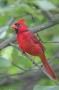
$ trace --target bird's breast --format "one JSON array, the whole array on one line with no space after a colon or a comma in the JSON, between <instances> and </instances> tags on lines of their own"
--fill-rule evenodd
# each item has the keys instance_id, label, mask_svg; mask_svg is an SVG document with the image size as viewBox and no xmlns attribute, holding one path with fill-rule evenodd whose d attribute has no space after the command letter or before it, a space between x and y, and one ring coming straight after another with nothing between
<instances>
[{"instance_id":1,"label":"bird's breast","mask_svg":"<svg viewBox=\"0 0 59 90\"><path fill-rule=\"evenodd\" d=\"M22 35L18 35L17 37L17 41L19 45L19 46L23 51L35 56L36 55L38 54L39 50L39 49L35 43L32 42L34 41L30 38L29 34L25 34L25 36L23 33Z\"/></svg>"}]
</instances>

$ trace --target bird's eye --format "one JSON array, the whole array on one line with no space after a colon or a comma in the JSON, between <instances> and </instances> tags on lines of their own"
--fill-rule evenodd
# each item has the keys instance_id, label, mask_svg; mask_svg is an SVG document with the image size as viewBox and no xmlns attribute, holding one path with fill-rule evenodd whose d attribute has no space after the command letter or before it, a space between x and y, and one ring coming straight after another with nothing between
<instances>
[{"instance_id":1,"label":"bird's eye","mask_svg":"<svg viewBox=\"0 0 59 90\"><path fill-rule=\"evenodd\" d=\"M15 25L18 27L16 28L20 27L20 24L15 23Z\"/></svg>"}]
</instances>

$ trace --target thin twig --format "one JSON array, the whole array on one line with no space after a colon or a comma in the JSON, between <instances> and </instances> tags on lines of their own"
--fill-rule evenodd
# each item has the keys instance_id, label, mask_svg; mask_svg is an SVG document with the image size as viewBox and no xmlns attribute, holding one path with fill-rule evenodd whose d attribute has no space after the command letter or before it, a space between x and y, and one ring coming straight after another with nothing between
<instances>
[{"instance_id":1,"label":"thin twig","mask_svg":"<svg viewBox=\"0 0 59 90\"><path fill-rule=\"evenodd\" d=\"M59 43L59 41L43 41L43 43L56 43L54 44Z\"/></svg>"},{"instance_id":2,"label":"thin twig","mask_svg":"<svg viewBox=\"0 0 59 90\"><path fill-rule=\"evenodd\" d=\"M17 65L13 62L12 61L12 65L18 68L19 69L23 70L21 71L25 71L27 70L22 67Z\"/></svg>"}]
</instances>

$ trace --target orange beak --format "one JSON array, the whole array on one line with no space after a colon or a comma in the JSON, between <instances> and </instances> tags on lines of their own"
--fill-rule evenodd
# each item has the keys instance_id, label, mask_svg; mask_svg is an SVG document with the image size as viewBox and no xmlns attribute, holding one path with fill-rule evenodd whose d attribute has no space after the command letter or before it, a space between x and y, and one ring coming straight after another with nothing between
<instances>
[{"instance_id":1,"label":"orange beak","mask_svg":"<svg viewBox=\"0 0 59 90\"><path fill-rule=\"evenodd\" d=\"M10 28L17 29L16 25L14 24L10 26L12 27Z\"/></svg>"}]
</instances>

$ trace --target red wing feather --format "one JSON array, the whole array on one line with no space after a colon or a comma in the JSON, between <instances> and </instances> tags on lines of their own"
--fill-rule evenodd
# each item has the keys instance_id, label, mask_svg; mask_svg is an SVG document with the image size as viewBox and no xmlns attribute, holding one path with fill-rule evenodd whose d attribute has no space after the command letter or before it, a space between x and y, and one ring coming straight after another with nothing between
<instances>
[{"instance_id":1,"label":"red wing feather","mask_svg":"<svg viewBox=\"0 0 59 90\"><path fill-rule=\"evenodd\" d=\"M43 51L45 51L45 47L43 45L33 33L31 33L31 36L30 34L32 41L33 39L34 43L39 44Z\"/></svg>"}]
</instances>

